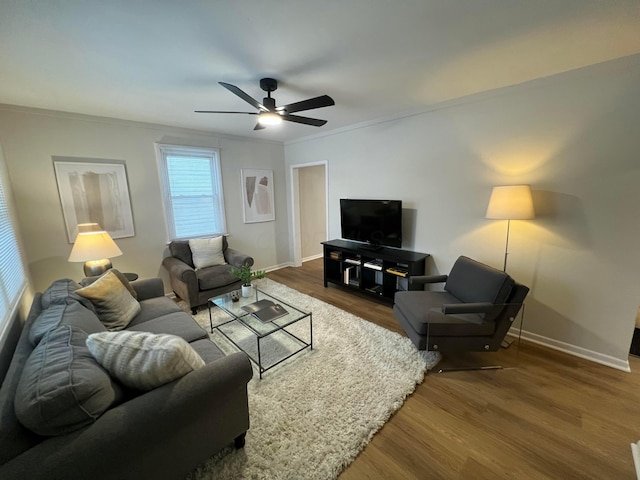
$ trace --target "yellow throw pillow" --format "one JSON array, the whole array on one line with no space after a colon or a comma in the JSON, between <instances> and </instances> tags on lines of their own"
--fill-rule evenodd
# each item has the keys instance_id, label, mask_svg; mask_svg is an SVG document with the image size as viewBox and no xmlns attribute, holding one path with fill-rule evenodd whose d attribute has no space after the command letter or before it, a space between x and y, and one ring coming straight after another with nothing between
<instances>
[{"instance_id":1,"label":"yellow throw pillow","mask_svg":"<svg viewBox=\"0 0 640 480\"><path fill-rule=\"evenodd\" d=\"M76 291L75 293L90 300L95 307L98 317L108 330L117 331L126 328L133 318L140 312L141 308L139 303L131 294L123 284L113 272L108 271L93 283Z\"/></svg>"}]
</instances>

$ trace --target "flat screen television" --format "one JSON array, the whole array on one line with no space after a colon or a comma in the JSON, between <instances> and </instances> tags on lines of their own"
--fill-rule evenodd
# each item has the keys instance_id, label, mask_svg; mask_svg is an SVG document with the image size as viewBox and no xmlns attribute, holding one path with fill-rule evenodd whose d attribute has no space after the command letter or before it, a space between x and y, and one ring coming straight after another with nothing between
<instances>
[{"instance_id":1,"label":"flat screen television","mask_svg":"<svg viewBox=\"0 0 640 480\"><path fill-rule=\"evenodd\" d=\"M355 241L368 243L377 246L401 247L402 241L402 201L396 200L340 199L341 231L342 238Z\"/></svg>"}]
</instances>

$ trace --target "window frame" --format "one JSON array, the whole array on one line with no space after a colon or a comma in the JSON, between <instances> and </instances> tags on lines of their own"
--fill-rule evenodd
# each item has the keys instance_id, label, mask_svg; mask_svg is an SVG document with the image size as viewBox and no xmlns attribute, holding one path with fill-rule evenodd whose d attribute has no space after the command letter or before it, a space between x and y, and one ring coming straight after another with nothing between
<instances>
[{"instance_id":1,"label":"window frame","mask_svg":"<svg viewBox=\"0 0 640 480\"><path fill-rule=\"evenodd\" d=\"M9 229L9 234L7 238L13 245L0 244L1 251L5 252L9 249L15 251L18 259L17 268L8 273L5 269L0 269L0 294L4 297L0 304L0 341L4 341L7 330L12 323L12 319L16 316L20 303L28 284L24 258L19 234L16 228L15 213L9 178L1 148L0 146L0 222L6 222ZM13 292L8 291L6 279L7 273L18 278L15 285L11 285ZM4 238L0 234L0 241Z\"/></svg>"},{"instance_id":2,"label":"window frame","mask_svg":"<svg viewBox=\"0 0 640 480\"><path fill-rule=\"evenodd\" d=\"M222 173L219 148L209 147L197 147L180 145L156 143L156 151L161 184L163 207L168 241L208 237L227 234L227 228ZM188 156L209 159L211 168L211 179L214 190L213 194L214 208L217 209L222 230L183 237L178 236L174 217L173 198L171 194L167 160L169 156ZM216 186L218 190L216 200Z\"/></svg>"}]
</instances>

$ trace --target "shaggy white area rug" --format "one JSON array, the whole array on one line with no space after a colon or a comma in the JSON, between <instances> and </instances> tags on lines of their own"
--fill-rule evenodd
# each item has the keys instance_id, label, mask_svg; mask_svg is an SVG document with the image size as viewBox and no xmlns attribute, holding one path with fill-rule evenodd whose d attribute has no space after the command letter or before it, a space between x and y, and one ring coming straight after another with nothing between
<instances>
[{"instance_id":1,"label":"shaggy white area rug","mask_svg":"<svg viewBox=\"0 0 640 480\"><path fill-rule=\"evenodd\" d=\"M426 358L418 353L409 339L269 279L262 279L258 288L313 314L313 350L305 350L265 373L261 381L254 364L254 376L248 386L250 424L245 447L239 450L228 447L189 475L188 479L334 479L352 461L422 380L427 369L437 364L437 358ZM215 343L226 352L236 351L235 347L217 332L211 335ZM204 308L194 317L209 332L208 309ZM295 324L296 333L308 338L308 319ZM225 316L219 309L214 308L214 323ZM261 350L266 353L270 347L265 343Z\"/></svg>"}]
</instances>

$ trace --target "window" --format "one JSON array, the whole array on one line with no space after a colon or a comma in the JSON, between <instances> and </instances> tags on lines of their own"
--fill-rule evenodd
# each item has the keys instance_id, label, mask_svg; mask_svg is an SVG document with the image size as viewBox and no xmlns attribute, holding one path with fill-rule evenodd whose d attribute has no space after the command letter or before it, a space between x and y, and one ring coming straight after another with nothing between
<instances>
[{"instance_id":1,"label":"window","mask_svg":"<svg viewBox=\"0 0 640 480\"><path fill-rule=\"evenodd\" d=\"M218 149L157 144L158 159L163 189L165 211L170 240L208 236L226 233L223 192Z\"/></svg>"},{"instance_id":2,"label":"window","mask_svg":"<svg viewBox=\"0 0 640 480\"><path fill-rule=\"evenodd\" d=\"M26 285L26 277L20 251L12 223L7 198L5 186L6 177L4 173L4 161L0 150L0 195L0 331L4 330L15 310Z\"/></svg>"}]
</instances>

